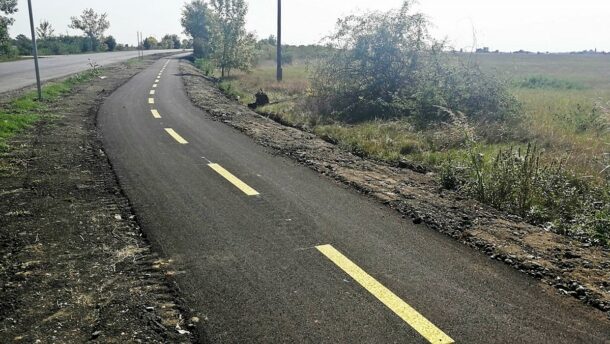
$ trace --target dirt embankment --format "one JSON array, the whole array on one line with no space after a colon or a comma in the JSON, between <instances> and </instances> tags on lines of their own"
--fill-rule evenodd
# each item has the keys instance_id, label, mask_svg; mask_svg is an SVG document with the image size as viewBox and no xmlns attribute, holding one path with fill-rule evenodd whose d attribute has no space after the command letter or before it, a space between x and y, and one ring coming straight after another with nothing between
<instances>
[{"instance_id":1,"label":"dirt embankment","mask_svg":"<svg viewBox=\"0 0 610 344\"><path fill-rule=\"evenodd\" d=\"M423 223L485 253L493 259L500 260L554 288L558 292L575 297L610 315L610 250L598 247L594 247L525 223L518 218L504 214L478 202L464 198L457 193L442 189L433 173L422 173L406 168L400 168L358 157L310 133L282 125L258 114L226 98L215 86L213 80L205 77L190 64L184 61L181 65L185 87L193 103L210 113L213 117L249 135L262 145L273 148L318 172L343 183L347 184L395 209L416 223Z\"/></svg>"},{"instance_id":2,"label":"dirt embankment","mask_svg":"<svg viewBox=\"0 0 610 344\"><path fill-rule=\"evenodd\" d=\"M153 63L158 57L148 57L142 63L113 65L102 69L103 78L77 85L70 93L49 105L49 113L31 129L12 140L10 150L0 156L0 342L47 343L80 343L90 341L122 343L139 342L147 343L192 342L194 338L187 332L189 322L171 278L171 264L155 255L145 240L126 199L119 187L96 131L96 113L104 98L138 72Z\"/></svg>"}]
</instances>

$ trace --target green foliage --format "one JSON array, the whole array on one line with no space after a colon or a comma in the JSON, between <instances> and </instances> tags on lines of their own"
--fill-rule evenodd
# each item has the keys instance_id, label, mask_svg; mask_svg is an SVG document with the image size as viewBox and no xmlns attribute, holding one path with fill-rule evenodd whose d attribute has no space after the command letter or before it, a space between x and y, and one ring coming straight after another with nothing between
<instances>
[{"instance_id":1,"label":"green foliage","mask_svg":"<svg viewBox=\"0 0 610 344\"><path fill-rule=\"evenodd\" d=\"M153 49L157 48L159 44L156 38L152 36L145 38L143 42L143 48L147 50Z\"/></svg>"},{"instance_id":2,"label":"green foliage","mask_svg":"<svg viewBox=\"0 0 610 344\"><path fill-rule=\"evenodd\" d=\"M256 41L254 35L246 31L245 26L245 17L247 13L248 7L244 0L211 0L211 7L214 20L210 32L210 43L212 59L216 62L217 68L221 70L221 77L230 76L231 71L235 69L246 71L250 69L255 58L255 45Z\"/></svg>"},{"instance_id":3,"label":"green foliage","mask_svg":"<svg viewBox=\"0 0 610 344\"><path fill-rule=\"evenodd\" d=\"M113 51L116 49L117 45L117 43L114 37L110 35L104 39L104 43L107 48L108 51Z\"/></svg>"},{"instance_id":4,"label":"green foliage","mask_svg":"<svg viewBox=\"0 0 610 344\"><path fill-rule=\"evenodd\" d=\"M421 13L411 13L411 1L405 1L401 9L384 13L371 13L360 16L350 16L339 21L335 32L329 39L329 45L333 48L315 67L312 77L314 96L320 98L322 103L327 104L326 113L340 120L354 122L377 118L386 119L408 117L423 125L447 120L447 114L436 107L441 106L466 113L472 118L498 121L515 116L517 104L504 85L494 78L484 74L476 65L455 63L444 57L444 43L433 40L428 34L428 23Z\"/></svg>"},{"instance_id":5,"label":"green foliage","mask_svg":"<svg viewBox=\"0 0 610 344\"><path fill-rule=\"evenodd\" d=\"M540 75L538 76L531 76L524 79L520 81L515 83L516 87L528 89L547 89L570 90L580 90L585 89L585 86L579 83L573 81L565 80Z\"/></svg>"},{"instance_id":6,"label":"green foliage","mask_svg":"<svg viewBox=\"0 0 610 344\"><path fill-rule=\"evenodd\" d=\"M201 58L197 58L194 62L194 65L204 73L204 75L208 76L212 76L214 72L214 65L210 60Z\"/></svg>"},{"instance_id":7,"label":"green foliage","mask_svg":"<svg viewBox=\"0 0 610 344\"><path fill-rule=\"evenodd\" d=\"M210 36L210 28L212 24L212 16L206 2L199 0L194 0L184 6L182 13L181 23L184 29L184 33L190 36L193 40L194 56L197 58L203 58L208 56L208 48Z\"/></svg>"},{"instance_id":8,"label":"green foliage","mask_svg":"<svg viewBox=\"0 0 610 344\"><path fill-rule=\"evenodd\" d=\"M15 55L15 50L11 47L10 43L10 39L8 31L8 27L14 23L14 19L0 15L0 58L11 57ZM17 10L17 0L0 0L0 14L4 14L9 15L14 14Z\"/></svg>"},{"instance_id":9,"label":"green foliage","mask_svg":"<svg viewBox=\"0 0 610 344\"><path fill-rule=\"evenodd\" d=\"M179 35L174 34L172 35L168 34L163 36L161 41L160 43L160 47L164 49L180 49L182 44L178 36Z\"/></svg>"},{"instance_id":10,"label":"green foliage","mask_svg":"<svg viewBox=\"0 0 610 344\"><path fill-rule=\"evenodd\" d=\"M99 41L105 32L110 26L106 13L100 14L96 13L92 8L84 10L80 17L71 17L71 23L69 27L75 29L82 30L89 39L88 44L89 42L92 51L96 51L99 46Z\"/></svg>"},{"instance_id":11,"label":"green foliage","mask_svg":"<svg viewBox=\"0 0 610 344\"><path fill-rule=\"evenodd\" d=\"M39 117L35 115L7 114L0 111L0 151L7 149L6 141L11 137L28 127L32 125Z\"/></svg>"}]
</instances>

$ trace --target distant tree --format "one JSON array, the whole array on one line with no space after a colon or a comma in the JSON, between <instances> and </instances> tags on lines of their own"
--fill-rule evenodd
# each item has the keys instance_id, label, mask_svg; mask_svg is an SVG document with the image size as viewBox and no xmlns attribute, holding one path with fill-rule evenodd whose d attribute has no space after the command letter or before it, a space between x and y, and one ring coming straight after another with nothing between
<instances>
[{"instance_id":1,"label":"distant tree","mask_svg":"<svg viewBox=\"0 0 610 344\"><path fill-rule=\"evenodd\" d=\"M179 49L181 46L181 42L178 36L174 34L170 35L168 34L164 36L163 37L161 41L160 46L165 49Z\"/></svg>"},{"instance_id":2,"label":"distant tree","mask_svg":"<svg viewBox=\"0 0 610 344\"><path fill-rule=\"evenodd\" d=\"M277 39L274 35L270 35L268 38L262 39L259 42L259 44L265 44L275 46L277 43Z\"/></svg>"},{"instance_id":3,"label":"distant tree","mask_svg":"<svg viewBox=\"0 0 610 344\"><path fill-rule=\"evenodd\" d=\"M215 23L212 27L210 40L212 56L221 72L222 77L229 76L232 69L246 70L250 70L255 58L255 47L256 41L254 35L246 31L245 26L245 18L248 8L244 0L211 0L212 12L215 19Z\"/></svg>"},{"instance_id":4,"label":"distant tree","mask_svg":"<svg viewBox=\"0 0 610 344\"><path fill-rule=\"evenodd\" d=\"M31 39L26 36L22 34L19 34L15 39L15 44L18 50L20 55L32 55L32 43Z\"/></svg>"},{"instance_id":5,"label":"distant tree","mask_svg":"<svg viewBox=\"0 0 610 344\"><path fill-rule=\"evenodd\" d=\"M192 40L187 39L183 39L181 43L181 48L186 49L191 49L193 47L193 43Z\"/></svg>"},{"instance_id":6,"label":"distant tree","mask_svg":"<svg viewBox=\"0 0 610 344\"><path fill-rule=\"evenodd\" d=\"M172 37L173 47L171 48L176 49L180 49L182 44L180 38L176 35L175 34L170 37Z\"/></svg>"},{"instance_id":7,"label":"distant tree","mask_svg":"<svg viewBox=\"0 0 610 344\"><path fill-rule=\"evenodd\" d=\"M152 49L157 48L158 44L159 44L156 38L151 36L150 36L143 41L143 45L144 49L148 50Z\"/></svg>"},{"instance_id":8,"label":"distant tree","mask_svg":"<svg viewBox=\"0 0 610 344\"><path fill-rule=\"evenodd\" d=\"M104 43L107 47L109 51L114 51L117 47L117 43L115 39L111 34L110 36L106 37L104 41Z\"/></svg>"},{"instance_id":9,"label":"distant tree","mask_svg":"<svg viewBox=\"0 0 610 344\"><path fill-rule=\"evenodd\" d=\"M39 39L44 40L48 39L52 37L53 37L55 31L50 23L46 20L42 21L41 21L39 25L36 29L37 35Z\"/></svg>"},{"instance_id":10,"label":"distant tree","mask_svg":"<svg viewBox=\"0 0 610 344\"><path fill-rule=\"evenodd\" d=\"M10 18L0 15L0 55L7 55L10 51L10 37L8 33L8 27L14 23L14 19ZM17 12L17 0L0 0L0 14L10 15Z\"/></svg>"},{"instance_id":11,"label":"distant tree","mask_svg":"<svg viewBox=\"0 0 610 344\"><path fill-rule=\"evenodd\" d=\"M184 29L184 33L191 37L193 40L193 46L200 49L194 49L194 57L204 57L208 54L208 50L210 35L210 30L212 25L212 15L208 7L207 3L201 0L194 0L184 6L182 13L181 23Z\"/></svg>"},{"instance_id":12,"label":"distant tree","mask_svg":"<svg viewBox=\"0 0 610 344\"><path fill-rule=\"evenodd\" d=\"M75 29L82 30L89 39L90 41L91 50L96 50L99 41L103 34L110 26L106 13L100 14L96 13L92 8L84 10L80 17L71 17L71 23L69 27Z\"/></svg>"}]
</instances>

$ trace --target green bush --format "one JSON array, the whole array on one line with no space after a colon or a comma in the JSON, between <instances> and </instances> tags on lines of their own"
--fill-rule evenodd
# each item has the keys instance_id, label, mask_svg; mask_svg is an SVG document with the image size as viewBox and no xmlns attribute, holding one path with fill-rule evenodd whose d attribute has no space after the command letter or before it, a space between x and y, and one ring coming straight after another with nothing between
<instances>
[{"instance_id":1,"label":"green bush","mask_svg":"<svg viewBox=\"0 0 610 344\"><path fill-rule=\"evenodd\" d=\"M428 23L423 15L418 13L411 14L411 1L406 1L401 9L384 13L371 13L360 16L350 16L339 21L337 29L327 43L333 48L314 67L312 75L312 94L327 105L327 114L339 120L350 122L366 121L377 118L384 119L409 117L422 126L447 120L447 113L437 107L441 106L466 113L469 117L482 121L503 121L509 118L514 118L519 111L518 104L505 85L494 78L483 73L476 65L457 63L445 52L446 48L443 42L434 41L428 34Z\"/></svg>"},{"instance_id":2,"label":"green bush","mask_svg":"<svg viewBox=\"0 0 610 344\"><path fill-rule=\"evenodd\" d=\"M204 73L204 75L209 76L213 75L214 71L214 66L213 62L208 59L200 58L196 58L194 62L194 65Z\"/></svg>"}]
</instances>

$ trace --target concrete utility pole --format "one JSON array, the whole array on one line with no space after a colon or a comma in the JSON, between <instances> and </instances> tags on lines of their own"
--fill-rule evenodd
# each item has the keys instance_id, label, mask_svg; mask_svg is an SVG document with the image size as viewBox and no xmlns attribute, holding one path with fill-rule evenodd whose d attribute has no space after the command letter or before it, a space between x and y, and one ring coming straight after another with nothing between
<instances>
[{"instance_id":1,"label":"concrete utility pole","mask_svg":"<svg viewBox=\"0 0 610 344\"><path fill-rule=\"evenodd\" d=\"M276 72L277 81L282 81L283 75L282 64L281 37L282 39L281 28L281 0L278 0L278 11L277 44L277 49L276 47L277 53L276 59L277 61L277 74Z\"/></svg>"},{"instance_id":2,"label":"concrete utility pole","mask_svg":"<svg viewBox=\"0 0 610 344\"><path fill-rule=\"evenodd\" d=\"M33 15L31 0L28 0L29 14L30 23L32 40L33 47L33 51L35 67L36 79L37 81L38 99L42 101L42 94L40 76L38 58L37 46L36 39L36 35L34 26Z\"/></svg>"}]
</instances>

